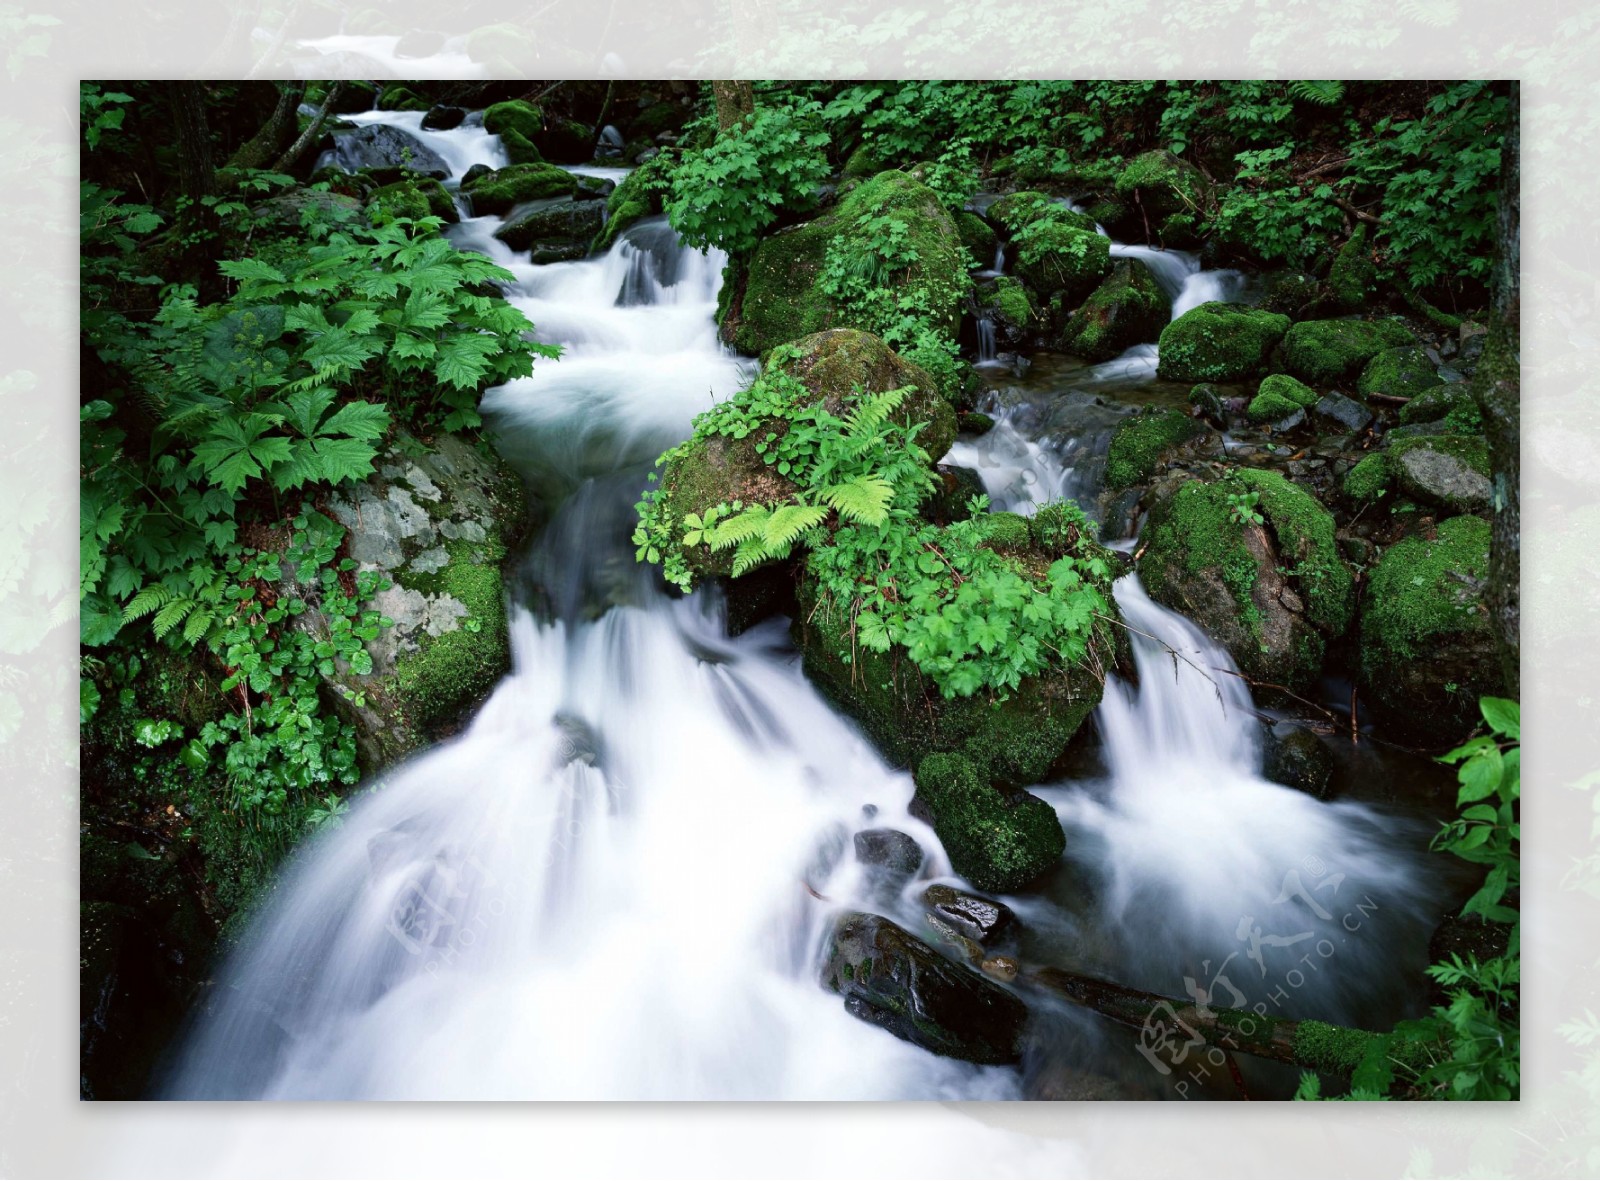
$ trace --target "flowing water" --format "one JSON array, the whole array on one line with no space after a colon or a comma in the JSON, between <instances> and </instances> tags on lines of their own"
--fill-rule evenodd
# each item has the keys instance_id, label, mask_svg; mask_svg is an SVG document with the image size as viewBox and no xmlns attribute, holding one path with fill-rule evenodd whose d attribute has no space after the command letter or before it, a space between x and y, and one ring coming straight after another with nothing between
<instances>
[{"instance_id":1,"label":"flowing water","mask_svg":"<svg viewBox=\"0 0 1600 1181\"><path fill-rule=\"evenodd\" d=\"M301 851L204 1003L164 1091L173 1097L703 1099L1018 1098L1022 1074L935 1057L853 1018L816 982L820 942L839 907L879 909L916 929L917 898L930 876L954 880L930 829L906 813L913 787L807 684L780 620L730 639L714 592L672 599L633 558L631 512L656 453L689 433L692 416L738 389L753 365L719 345L712 318L723 259L683 250L659 220L633 226L603 258L534 267L491 238L498 218L467 218L451 235L514 272L510 297L565 354L483 399L500 448L553 510L517 581L512 610L513 669L461 735L394 769ZM1068 829L1068 858L1040 892L1009 900L1028 925L1024 956L1180 996L1188 976L1221 1003L1257 999L1277 987L1290 1013L1373 1024L1405 1009L1424 907L1415 836L1404 822L1357 804L1325 805L1259 778L1258 718L1226 655L1183 619L1150 601L1130 575L1116 586L1140 673L1137 689L1112 677L1097 718L1106 767L1075 780L1040 787ZM1014 459L1012 475L985 473L997 506L1025 510L1051 495L1092 491L1079 471L1031 437L1020 413L997 425L994 452ZM848 852L852 831L886 825L911 833L930 854L922 878L895 898L876 897ZM1129 1046L1074 1012L1035 996L1039 1043L1067 1046L1077 1069L1128 1076ZM420 135L455 167L500 160L493 139L473 129ZM1158 274L1177 300L1202 276L1185 255ZM1124 1081L1129 1093L1164 1094L1153 1068ZM412 115L368 115L410 130Z\"/></svg>"}]
</instances>

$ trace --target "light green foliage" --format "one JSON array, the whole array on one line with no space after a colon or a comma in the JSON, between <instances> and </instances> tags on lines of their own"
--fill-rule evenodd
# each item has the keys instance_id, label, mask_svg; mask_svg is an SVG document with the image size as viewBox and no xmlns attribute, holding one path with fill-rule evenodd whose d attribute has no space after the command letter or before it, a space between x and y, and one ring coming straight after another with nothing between
<instances>
[{"instance_id":1,"label":"light green foliage","mask_svg":"<svg viewBox=\"0 0 1600 1181\"><path fill-rule=\"evenodd\" d=\"M1242 493L1228 493L1225 498L1228 505L1231 519L1237 524L1264 524L1265 518L1257 509L1260 499L1260 492L1253 491Z\"/></svg>"},{"instance_id":2,"label":"light green foliage","mask_svg":"<svg viewBox=\"0 0 1600 1181\"><path fill-rule=\"evenodd\" d=\"M1143 482L1153 475L1162 451L1203 434L1204 426L1183 412L1173 409L1136 414L1126 418L1118 425L1108 448L1104 484L1107 489L1117 490Z\"/></svg>"},{"instance_id":3,"label":"light green foliage","mask_svg":"<svg viewBox=\"0 0 1600 1181\"><path fill-rule=\"evenodd\" d=\"M1399 320L1316 320L1297 323L1289 327L1283 337L1283 359L1288 371L1309 384L1330 384L1355 379L1370 360L1386 350L1416 343L1412 333Z\"/></svg>"},{"instance_id":4,"label":"light green foliage","mask_svg":"<svg viewBox=\"0 0 1600 1181\"><path fill-rule=\"evenodd\" d=\"M1264 369L1272 349L1290 328L1289 317L1237 304L1212 302L1198 306L1169 323L1160 333L1158 372L1163 379L1177 381L1234 381L1254 377Z\"/></svg>"},{"instance_id":5,"label":"light green foliage","mask_svg":"<svg viewBox=\"0 0 1600 1181\"><path fill-rule=\"evenodd\" d=\"M783 211L806 207L829 171L825 151L830 136L819 127L820 103L801 102L790 105L760 105L751 117L721 132L709 147L684 155L673 171L666 213L683 242L699 248L716 247L736 256L750 252Z\"/></svg>"}]
</instances>

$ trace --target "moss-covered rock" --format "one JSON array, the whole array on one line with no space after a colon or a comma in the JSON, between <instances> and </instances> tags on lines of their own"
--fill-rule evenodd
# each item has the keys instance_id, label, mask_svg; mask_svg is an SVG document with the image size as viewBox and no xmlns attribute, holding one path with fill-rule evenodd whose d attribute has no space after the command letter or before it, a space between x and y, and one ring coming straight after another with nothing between
<instances>
[{"instance_id":1,"label":"moss-covered rock","mask_svg":"<svg viewBox=\"0 0 1600 1181\"><path fill-rule=\"evenodd\" d=\"M1195 307L1170 323L1160 332L1158 372L1162 379L1176 381L1237 381L1254 377L1264 369L1271 351L1291 328L1289 317L1239 304L1212 302Z\"/></svg>"},{"instance_id":2,"label":"moss-covered rock","mask_svg":"<svg viewBox=\"0 0 1600 1181\"><path fill-rule=\"evenodd\" d=\"M1331 267L1327 284L1327 290L1336 308L1341 311L1352 312L1364 308L1376 290L1377 270L1368 245L1366 223L1358 223L1354 232L1337 253Z\"/></svg>"},{"instance_id":3,"label":"moss-covered rock","mask_svg":"<svg viewBox=\"0 0 1600 1181\"><path fill-rule=\"evenodd\" d=\"M528 251L533 263L568 261L585 257L591 244L604 226L605 204L587 197L580 199L561 197L525 203L493 235L514 250Z\"/></svg>"},{"instance_id":4,"label":"moss-covered rock","mask_svg":"<svg viewBox=\"0 0 1600 1181\"><path fill-rule=\"evenodd\" d=\"M1316 320L1295 323L1284 334L1282 343L1283 363L1288 372L1311 384L1330 384L1354 379L1372 358L1387 349L1415 343L1410 330L1397 320Z\"/></svg>"},{"instance_id":5,"label":"moss-covered rock","mask_svg":"<svg viewBox=\"0 0 1600 1181\"><path fill-rule=\"evenodd\" d=\"M472 203L473 212L478 215L505 214L516 205L529 201L575 195L578 191L577 179L570 172L547 163L528 163L512 165L480 175L462 186Z\"/></svg>"},{"instance_id":6,"label":"moss-covered rock","mask_svg":"<svg viewBox=\"0 0 1600 1181\"><path fill-rule=\"evenodd\" d=\"M1449 513L1479 512L1488 509L1492 492L1490 460L1487 443L1481 436L1461 435L1428 435L1394 440L1388 448L1389 466L1400 489L1404 494Z\"/></svg>"},{"instance_id":7,"label":"moss-covered rock","mask_svg":"<svg viewBox=\"0 0 1600 1181\"><path fill-rule=\"evenodd\" d=\"M934 327L953 337L959 322L966 285L967 262L955 223L932 190L900 171L881 173L851 191L835 208L813 220L763 238L743 275L742 289L732 294L723 311L722 336L743 352L759 354L776 345L831 327L869 327L855 322L820 289L819 281L829 244L836 241L849 254L866 249L868 233L855 224L862 217L876 211L890 214L907 224L907 241L919 262L890 281L906 302L932 311Z\"/></svg>"},{"instance_id":8,"label":"moss-covered rock","mask_svg":"<svg viewBox=\"0 0 1600 1181\"><path fill-rule=\"evenodd\" d=\"M986 211L987 219L1010 236L1016 236L1019 231L1038 222L1049 221L1091 233L1096 233L1095 222L1085 214L1073 210L1045 193L1037 191L1021 191L1003 196L991 203Z\"/></svg>"},{"instance_id":9,"label":"moss-covered rock","mask_svg":"<svg viewBox=\"0 0 1600 1181\"><path fill-rule=\"evenodd\" d=\"M1419 345L1412 344L1387 348L1376 354L1365 364L1357 381L1356 391L1364 397L1377 393L1412 399L1426 391L1443 384L1423 349Z\"/></svg>"},{"instance_id":10,"label":"moss-covered rock","mask_svg":"<svg viewBox=\"0 0 1600 1181\"><path fill-rule=\"evenodd\" d=\"M403 85L390 84L384 87L378 99L377 108L384 111L428 111L432 105L429 101Z\"/></svg>"},{"instance_id":11,"label":"moss-covered rock","mask_svg":"<svg viewBox=\"0 0 1600 1181\"><path fill-rule=\"evenodd\" d=\"M491 105L484 113L484 128L491 134L498 136L511 164L537 163L545 159L533 141L543 128L543 114L537 105L520 100L512 100Z\"/></svg>"},{"instance_id":12,"label":"moss-covered rock","mask_svg":"<svg viewBox=\"0 0 1600 1181\"><path fill-rule=\"evenodd\" d=\"M923 423L918 443L936 460L948 451L956 436L956 416L929 373L900 356L875 335L853 329L834 329L807 336L764 358L767 369L794 375L816 400L838 415L846 410L846 398L859 388L862 392L880 392L910 386L913 392L893 415L902 424ZM771 430L785 429L782 420L774 418L742 439L713 436L692 442L687 448L672 455L664 467L660 482L663 510L673 521L691 513L703 516L713 506L735 502L770 504L793 495L798 489L755 451L755 442ZM696 579L731 576L734 550L713 551L702 545L685 550L685 561Z\"/></svg>"},{"instance_id":13,"label":"moss-covered rock","mask_svg":"<svg viewBox=\"0 0 1600 1181\"><path fill-rule=\"evenodd\" d=\"M415 219L427 216L436 216L451 224L458 222L459 217L453 198L439 181L424 176L411 180L398 182L375 189L368 200L369 216L388 219L403 218Z\"/></svg>"},{"instance_id":14,"label":"moss-covered rock","mask_svg":"<svg viewBox=\"0 0 1600 1181\"><path fill-rule=\"evenodd\" d=\"M1438 423L1439 433L1462 434L1480 434L1483 428L1482 416L1470 387L1463 382L1436 385L1425 390L1399 409L1400 423L1410 426Z\"/></svg>"},{"instance_id":15,"label":"moss-covered rock","mask_svg":"<svg viewBox=\"0 0 1600 1181\"><path fill-rule=\"evenodd\" d=\"M1139 260L1123 258L1115 261L1111 273L1069 317L1063 329L1060 343L1063 351L1093 361L1103 361L1116 357L1133 345L1157 340L1168 321L1170 310L1169 301L1147 266Z\"/></svg>"},{"instance_id":16,"label":"moss-covered rock","mask_svg":"<svg viewBox=\"0 0 1600 1181\"><path fill-rule=\"evenodd\" d=\"M1118 424L1109 445L1104 480L1104 488L1114 491L1147 481L1155 472L1162 452L1204 434L1204 425L1182 411L1169 409L1131 415Z\"/></svg>"},{"instance_id":17,"label":"moss-covered rock","mask_svg":"<svg viewBox=\"0 0 1600 1181\"><path fill-rule=\"evenodd\" d=\"M1269 376L1261 382L1258 392L1249 404L1247 414L1252 422L1275 422L1291 415L1298 410L1307 409L1318 404L1318 396L1313 390L1288 375L1277 374Z\"/></svg>"},{"instance_id":18,"label":"moss-covered rock","mask_svg":"<svg viewBox=\"0 0 1600 1181\"><path fill-rule=\"evenodd\" d=\"M927 814L955 871L980 890L1011 893L1028 885L1057 864L1065 848L1065 836L1054 810L1043 800L1021 791L1003 791L987 781L973 761L959 754L932 754L923 759L914 771L918 801Z\"/></svg>"},{"instance_id":19,"label":"moss-covered rock","mask_svg":"<svg viewBox=\"0 0 1600 1181\"><path fill-rule=\"evenodd\" d=\"M1328 641L1342 635L1349 625L1354 599L1352 575L1339 554L1333 517L1310 494L1274 470L1246 469L1220 481L1185 480L1156 503L1141 535L1145 551L1138 570L1152 598L1187 615L1227 649L1248 677L1294 688L1305 687L1320 670ZM1242 519L1234 510L1254 492L1261 524Z\"/></svg>"},{"instance_id":20,"label":"moss-covered rock","mask_svg":"<svg viewBox=\"0 0 1600 1181\"><path fill-rule=\"evenodd\" d=\"M596 134L592 126L567 118L547 117L543 129L532 138L535 147L545 159L560 163L575 164L589 163L594 157Z\"/></svg>"},{"instance_id":21,"label":"moss-covered rock","mask_svg":"<svg viewBox=\"0 0 1600 1181\"><path fill-rule=\"evenodd\" d=\"M1392 480L1392 472L1388 456L1380 451L1365 456L1346 473L1342 485L1342 490L1347 497L1359 502L1367 502L1375 499L1386 492Z\"/></svg>"},{"instance_id":22,"label":"moss-covered rock","mask_svg":"<svg viewBox=\"0 0 1600 1181\"><path fill-rule=\"evenodd\" d=\"M1386 550L1372 571L1361 617L1360 642L1360 685L1363 702L1379 724L1400 737L1440 748L1455 745L1478 720L1477 700L1484 694L1504 694L1500 664L1482 597L1488 570L1490 525L1478 517L1460 516L1440 523L1436 538L1409 537Z\"/></svg>"},{"instance_id":23,"label":"moss-covered rock","mask_svg":"<svg viewBox=\"0 0 1600 1181\"><path fill-rule=\"evenodd\" d=\"M884 170L886 163L875 146L865 143L860 143L851 151L842 168L842 177L847 180L865 180Z\"/></svg>"},{"instance_id":24,"label":"moss-covered rock","mask_svg":"<svg viewBox=\"0 0 1600 1181\"><path fill-rule=\"evenodd\" d=\"M963 246L968 254L969 266L974 269L986 269L993 265L998 247L998 238L994 231L983 218L972 212L964 210L954 214L955 225Z\"/></svg>"},{"instance_id":25,"label":"moss-covered rock","mask_svg":"<svg viewBox=\"0 0 1600 1181\"><path fill-rule=\"evenodd\" d=\"M1197 241L1205 212L1212 202L1209 184L1195 166L1163 150L1154 150L1135 157L1117 178L1114 190L1132 209L1127 220L1131 222L1147 222L1160 240L1169 244L1180 245Z\"/></svg>"},{"instance_id":26,"label":"moss-covered rock","mask_svg":"<svg viewBox=\"0 0 1600 1181\"><path fill-rule=\"evenodd\" d=\"M1060 295L1067 307L1086 297L1111 271L1112 267L1109 251L1109 239L1091 230L1083 229L1059 219L1051 219L1029 227L1027 239L1018 245L1015 268L1018 275L1043 296Z\"/></svg>"},{"instance_id":27,"label":"moss-covered rock","mask_svg":"<svg viewBox=\"0 0 1600 1181\"><path fill-rule=\"evenodd\" d=\"M645 218L661 213L663 208L661 193L653 187L653 178L656 170L648 163L629 173L607 197L605 224L592 245L591 252L600 253L610 249L625 230Z\"/></svg>"},{"instance_id":28,"label":"moss-covered rock","mask_svg":"<svg viewBox=\"0 0 1600 1181\"><path fill-rule=\"evenodd\" d=\"M373 672L362 676L343 666L327 679L331 699L355 729L363 769L371 773L434 739L479 702L510 666L501 564L528 525L528 507L521 480L497 459L454 435L444 435L428 453L403 435L378 459L376 475L329 498L329 513L349 530L349 552L359 569L381 571L393 584L374 598L372 607L395 622L367 644ZM328 625L314 609L296 618L296 625L314 633Z\"/></svg>"}]
</instances>

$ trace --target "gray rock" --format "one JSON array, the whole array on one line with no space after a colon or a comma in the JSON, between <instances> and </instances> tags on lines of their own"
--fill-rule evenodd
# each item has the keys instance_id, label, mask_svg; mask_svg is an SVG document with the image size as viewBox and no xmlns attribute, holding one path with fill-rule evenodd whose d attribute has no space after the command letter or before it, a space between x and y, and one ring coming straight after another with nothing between
<instances>
[{"instance_id":1,"label":"gray rock","mask_svg":"<svg viewBox=\"0 0 1600 1181\"><path fill-rule=\"evenodd\" d=\"M936 1054L982 1064L1012 1064L1020 1061L1028 1010L1021 1000L977 971L951 961L885 917L848 911L835 922L822 974L823 985L844 997L845 1009L855 1017Z\"/></svg>"},{"instance_id":2,"label":"gray rock","mask_svg":"<svg viewBox=\"0 0 1600 1181\"><path fill-rule=\"evenodd\" d=\"M1456 513L1473 513L1486 509L1491 502L1492 488L1491 481L1456 455L1422 446L1412 446L1400 455L1394 469L1398 485L1405 494Z\"/></svg>"},{"instance_id":3,"label":"gray rock","mask_svg":"<svg viewBox=\"0 0 1600 1181\"><path fill-rule=\"evenodd\" d=\"M924 891L923 900L930 915L948 924L968 938L987 947L998 941L1012 929L1015 923L1014 911L1002 903L943 884L933 884Z\"/></svg>"},{"instance_id":4,"label":"gray rock","mask_svg":"<svg viewBox=\"0 0 1600 1181\"><path fill-rule=\"evenodd\" d=\"M463 122L467 113L464 108L441 104L433 107L426 113L421 125L424 130L447 130L459 127Z\"/></svg>"},{"instance_id":5,"label":"gray rock","mask_svg":"<svg viewBox=\"0 0 1600 1181\"><path fill-rule=\"evenodd\" d=\"M1333 422L1347 432L1356 433L1365 429L1372 421L1374 416L1362 403L1336 392L1330 392L1322 397L1313 409L1319 418Z\"/></svg>"},{"instance_id":6,"label":"gray rock","mask_svg":"<svg viewBox=\"0 0 1600 1181\"><path fill-rule=\"evenodd\" d=\"M1305 728L1290 722L1281 722L1266 730L1264 745L1263 776L1271 781L1303 792L1319 799L1326 799L1330 793L1334 768L1333 757L1317 735Z\"/></svg>"},{"instance_id":7,"label":"gray rock","mask_svg":"<svg viewBox=\"0 0 1600 1181\"><path fill-rule=\"evenodd\" d=\"M924 853L917 841L906 833L891 828L875 828L856 832L853 841L856 859L864 868L875 889L880 895L895 896L920 869L924 859Z\"/></svg>"},{"instance_id":8,"label":"gray rock","mask_svg":"<svg viewBox=\"0 0 1600 1181\"><path fill-rule=\"evenodd\" d=\"M442 180L450 176L450 169L444 160L418 138L391 124L375 123L359 126L350 131L338 130L333 133L333 158L335 163L349 172L372 169L418 173Z\"/></svg>"}]
</instances>

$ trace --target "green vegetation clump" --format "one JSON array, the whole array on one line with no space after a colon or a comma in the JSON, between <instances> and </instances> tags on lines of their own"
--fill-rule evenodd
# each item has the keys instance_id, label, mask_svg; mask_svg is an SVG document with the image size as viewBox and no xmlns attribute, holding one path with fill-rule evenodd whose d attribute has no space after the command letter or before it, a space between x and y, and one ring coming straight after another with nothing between
<instances>
[{"instance_id":1,"label":"green vegetation clump","mask_svg":"<svg viewBox=\"0 0 1600 1181\"><path fill-rule=\"evenodd\" d=\"M1160 333L1158 374L1162 379L1176 381L1237 381L1254 377L1266 367L1268 356L1290 328L1289 317L1237 304L1210 302L1193 309L1169 323Z\"/></svg>"},{"instance_id":2,"label":"green vegetation clump","mask_svg":"<svg viewBox=\"0 0 1600 1181\"><path fill-rule=\"evenodd\" d=\"M1443 384L1423 349L1414 343L1384 349L1373 356L1364 366L1357 381L1356 390L1363 398L1375 393L1383 393L1396 397L1415 399L1425 392ZM1401 409L1402 421L1409 421L1404 416L1409 406Z\"/></svg>"},{"instance_id":3,"label":"green vegetation clump","mask_svg":"<svg viewBox=\"0 0 1600 1181\"><path fill-rule=\"evenodd\" d=\"M1247 412L1250 419L1256 422L1277 421L1292 414L1297 410L1309 408L1317 403L1319 396L1304 384L1285 374L1273 374L1262 380L1257 394L1250 403Z\"/></svg>"},{"instance_id":4,"label":"green vegetation clump","mask_svg":"<svg viewBox=\"0 0 1600 1181\"><path fill-rule=\"evenodd\" d=\"M1327 286L1330 294L1340 310L1357 311L1364 307L1376 289L1377 267L1373 261L1367 239L1367 224L1361 221L1344 245L1338 251L1330 270Z\"/></svg>"},{"instance_id":5,"label":"green vegetation clump","mask_svg":"<svg viewBox=\"0 0 1600 1181\"><path fill-rule=\"evenodd\" d=\"M1141 211L1160 241L1182 243L1195 240L1213 203L1210 185L1195 166L1165 150L1153 150L1135 157L1116 180L1115 190L1118 195Z\"/></svg>"},{"instance_id":6,"label":"green vegetation clump","mask_svg":"<svg viewBox=\"0 0 1600 1181\"><path fill-rule=\"evenodd\" d=\"M1308 492L1274 469L1241 469L1234 478L1259 496L1258 507L1275 534L1284 573L1294 580L1307 604L1306 614L1313 624L1330 636L1340 636L1349 625L1354 605L1354 585L1351 573L1339 554L1334 517Z\"/></svg>"},{"instance_id":7,"label":"green vegetation clump","mask_svg":"<svg viewBox=\"0 0 1600 1181\"><path fill-rule=\"evenodd\" d=\"M1288 372L1309 383L1326 385L1355 379L1370 360L1386 349L1414 344L1415 340L1409 329L1397 320L1318 320L1300 322L1289 327L1283 338L1283 361Z\"/></svg>"},{"instance_id":8,"label":"green vegetation clump","mask_svg":"<svg viewBox=\"0 0 1600 1181\"><path fill-rule=\"evenodd\" d=\"M918 798L924 802L933 818L933 826L955 870L980 890L1006 893L1022 889L1057 863L1065 849L1065 835L1053 809L1041 799L1024 793L1006 794L987 783L971 760L956 754L933 754L922 760L915 772Z\"/></svg>"},{"instance_id":9,"label":"green vegetation clump","mask_svg":"<svg viewBox=\"0 0 1600 1181\"><path fill-rule=\"evenodd\" d=\"M1117 490L1144 482L1153 475L1162 452L1205 433L1203 425L1182 411L1171 409L1134 414L1126 418L1116 428L1108 448L1104 485L1108 490Z\"/></svg>"},{"instance_id":10,"label":"green vegetation clump","mask_svg":"<svg viewBox=\"0 0 1600 1181\"><path fill-rule=\"evenodd\" d=\"M415 221L428 217L436 217L445 223L454 223L460 220L454 202L449 193L439 181L424 176L379 187L374 190L368 200L369 215L375 223L384 224L400 219Z\"/></svg>"},{"instance_id":11,"label":"green vegetation clump","mask_svg":"<svg viewBox=\"0 0 1600 1181\"><path fill-rule=\"evenodd\" d=\"M479 215L508 213L516 204L533 200L569 196L577 190L577 180L573 174L552 164L537 162L516 164L479 176L462 189L471 199L473 212Z\"/></svg>"},{"instance_id":12,"label":"green vegetation clump","mask_svg":"<svg viewBox=\"0 0 1600 1181\"><path fill-rule=\"evenodd\" d=\"M1364 502L1376 499L1386 492L1393 478L1389 457L1381 452L1374 452L1365 456L1345 475L1342 486L1345 495L1356 501Z\"/></svg>"},{"instance_id":13,"label":"green vegetation clump","mask_svg":"<svg viewBox=\"0 0 1600 1181\"><path fill-rule=\"evenodd\" d=\"M434 105L406 87L392 84L384 87L378 98L377 106L380 111L427 111Z\"/></svg>"},{"instance_id":14,"label":"green vegetation clump","mask_svg":"<svg viewBox=\"0 0 1600 1181\"><path fill-rule=\"evenodd\" d=\"M994 201L986 211L988 220L1002 228L1008 236L1015 237L1028 227L1042 221L1051 222L1092 233L1096 232L1093 219L1068 207L1044 193L1035 191L1021 191L1004 196Z\"/></svg>"},{"instance_id":15,"label":"green vegetation clump","mask_svg":"<svg viewBox=\"0 0 1600 1181\"><path fill-rule=\"evenodd\" d=\"M662 213L664 197L670 183L672 157L664 152L632 170L607 197L605 224L590 248L593 253L603 253L611 247L626 229L647 217Z\"/></svg>"},{"instance_id":16,"label":"green vegetation clump","mask_svg":"<svg viewBox=\"0 0 1600 1181\"><path fill-rule=\"evenodd\" d=\"M1059 293L1070 302L1080 299L1091 291L1111 270L1108 239L1090 229L1086 230L1057 217L1033 221L1019 231L1014 239L1017 249L1016 270L1020 277L1043 296Z\"/></svg>"},{"instance_id":17,"label":"green vegetation clump","mask_svg":"<svg viewBox=\"0 0 1600 1181\"><path fill-rule=\"evenodd\" d=\"M1169 301L1147 266L1139 260L1117 259L1111 273L1069 317L1062 331L1061 344L1063 351L1093 361L1102 361L1114 358L1133 345L1157 339L1168 320L1170 309Z\"/></svg>"},{"instance_id":18,"label":"green vegetation clump","mask_svg":"<svg viewBox=\"0 0 1600 1181\"><path fill-rule=\"evenodd\" d=\"M1019 330L1025 330L1035 320L1035 312L1026 287L1018 280L1011 276L1002 275L995 278L995 297L997 310L1008 323Z\"/></svg>"}]
</instances>

